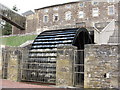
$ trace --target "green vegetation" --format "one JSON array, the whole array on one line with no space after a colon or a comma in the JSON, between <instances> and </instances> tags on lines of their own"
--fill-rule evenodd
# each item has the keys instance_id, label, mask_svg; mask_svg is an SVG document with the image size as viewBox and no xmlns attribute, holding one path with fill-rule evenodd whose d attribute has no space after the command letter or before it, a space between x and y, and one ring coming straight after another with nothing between
<instances>
[{"instance_id":1,"label":"green vegetation","mask_svg":"<svg viewBox=\"0 0 120 90\"><path fill-rule=\"evenodd\" d=\"M24 36L16 36L4 37L0 38L1 40L0 41L2 41L2 45L13 46L18 46L24 43L29 40L34 40L37 35L28 35Z\"/></svg>"},{"instance_id":2,"label":"green vegetation","mask_svg":"<svg viewBox=\"0 0 120 90\"><path fill-rule=\"evenodd\" d=\"M2 35L10 35L12 32L12 28L11 23L10 25L7 21L3 27L2 31Z\"/></svg>"},{"instance_id":3,"label":"green vegetation","mask_svg":"<svg viewBox=\"0 0 120 90\"><path fill-rule=\"evenodd\" d=\"M5 23L2 27L2 35L11 35L12 33L12 26L9 22L5 22ZM12 9L13 10L16 12L20 11L19 10L15 4Z\"/></svg>"}]
</instances>

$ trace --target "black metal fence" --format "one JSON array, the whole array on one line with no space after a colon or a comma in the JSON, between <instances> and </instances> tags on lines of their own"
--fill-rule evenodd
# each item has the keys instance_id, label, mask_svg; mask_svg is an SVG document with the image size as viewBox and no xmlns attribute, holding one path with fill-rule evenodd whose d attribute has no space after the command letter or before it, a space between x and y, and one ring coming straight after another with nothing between
<instances>
[{"instance_id":1,"label":"black metal fence","mask_svg":"<svg viewBox=\"0 0 120 90\"><path fill-rule=\"evenodd\" d=\"M74 80L74 85L77 87L83 87L84 85L84 50L75 50L74 53L74 78L73 76Z\"/></svg>"},{"instance_id":2,"label":"black metal fence","mask_svg":"<svg viewBox=\"0 0 120 90\"><path fill-rule=\"evenodd\" d=\"M8 54L4 53L6 52L6 50L2 50L2 58L1 56L2 60L2 78L7 79L7 72L8 64L8 60L7 57L8 59Z\"/></svg>"},{"instance_id":3,"label":"black metal fence","mask_svg":"<svg viewBox=\"0 0 120 90\"><path fill-rule=\"evenodd\" d=\"M37 57L35 58L36 57L32 58L30 57L31 55L30 56L30 51L26 51L25 53L24 51L24 55L25 55L22 60L21 67L21 81L34 82L49 83L55 83L56 77L56 64L54 60L54 58L44 58L46 57L42 58Z\"/></svg>"}]
</instances>

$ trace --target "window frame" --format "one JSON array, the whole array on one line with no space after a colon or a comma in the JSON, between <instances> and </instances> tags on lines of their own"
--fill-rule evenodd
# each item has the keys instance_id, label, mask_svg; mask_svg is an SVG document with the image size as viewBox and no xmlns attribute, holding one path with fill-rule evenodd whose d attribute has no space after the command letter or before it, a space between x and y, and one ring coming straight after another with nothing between
<instances>
[{"instance_id":1,"label":"window frame","mask_svg":"<svg viewBox=\"0 0 120 90\"><path fill-rule=\"evenodd\" d=\"M49 15L44 15L43 17L43 21L44 23L48 23L49 19ZM47 17L47 21L46 22L45 17Z\"/></svg>"},{"instance_id":2,"label":"window frame","mask_svg":"<svg viewBox=\"0 0 120 90\"><path fill-rule=\"evenodd\" d=\"M100 3L97 1L92 1L92 3L91 1L92 5L96 6L97 5ZM96 4L95 5L95 3L96 3Z\"/></svg>"},{"instance_id":3,"label":"window frame","mask_svg":"<svg viewBox=\"0 0 120 90\"><path fill-rule=\"evenodd\" d=\"M99 16L99 8L98 7L96 8L92 8L92 16L94 17L98 17ZM96 12L93 10L97 9L98 11ZM98 13L97 14L97 15L94 14Z\"/></svg>"},{"instance_id":4,"label":"window frame","mask_svg":"<svg viewBox=\"0 0 120 90\"><path fill-rule=\"evenodd\" d=\"M78 14L78 18L84 18L84 14L85 15L84 11L79 11ZM80 16L81 13L82 16Z\"/></svg>"},{"instance_id":5,"label":"window frame","mask_svg":"<svg viewBox=\"0 0 120 90\"><path fill-rule=\"evenodd\" d=\"M59 9L59 7L53 7L54 12L55 11L58 11Z\"/></svg>"},{"instance_id":6,"label":"window frame","mask_svg":"<svg viewBox=\"0 0 120 90\"><path fill-rule=\"evenodd\" d=\"M115 6L113 5L109 6L108 7L108 15L114 15L115 13ZM110 10L110 6L111 7L113 8L113 12L111 14Z\"/></svg>"},{"instance_id":7,"label":"window frame","mask_svg":"<svg viewBox=\"0 0 120 90\"><path fill-rule=\"evenodd\" d=\"M68 9L71 9L72 5L70 4L68 4L64 6Z\"/></svg>"},{"instance_id":8,"label":"window frame","mask_svg":"<svg viewBox=\"0 0 120 90\"><path fill-rule=\"evenodd\" d=\"M59 16L57 12L56 14L53 14L53 22L55 22L59 21L59 18ZM55 16L57 16L58 18L57 20L55 20Z\"/></svg>"},{"instance_id":9,"label":"window frame","mask_svg":"<svg viewBox=\"0 0 120 90\"><path fill-rule=\"evenodd\" d=\"M71 20L72 16L72 12L71 11L67 11L66 13L65 11L65 19L66 21Z\"/></svg>"},{"instance_id":10,"label":"window frame","mask_svg":"<svg viewBox=\"0 0 120 90\"><path fill-rule=\"evenodd\" d=\"M44 9L44 13L48 13L49 9Z\"/></svg>"},{"instance_id":11,"label":"window frame","mask_svg":"<svg viewBox=\"0 0 120 90\"><path fill-rule=\"evenodd\" d=\"M110 1L112 0L106 0L109 2L107 3L115 2L115 0Z\"/></svg>"},{"instance_id":12,"label":"window frame","mask_svg":"<svg viewBox=\"0 0 120 90\"><path fill-rule=\"evenodd\" d=\"M79 7L84 7L85 6L85 2L82 2L78 4ZM81 5L82 3L82 6Z\"/></svg>"}]
</instances>

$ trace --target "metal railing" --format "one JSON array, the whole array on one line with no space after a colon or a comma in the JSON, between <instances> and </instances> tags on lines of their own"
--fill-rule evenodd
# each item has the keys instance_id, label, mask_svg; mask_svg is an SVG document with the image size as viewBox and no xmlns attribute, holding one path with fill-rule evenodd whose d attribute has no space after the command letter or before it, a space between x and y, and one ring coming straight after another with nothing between
<instances>
[{"instance_id":1,"label":"metal railing","mask_svg":"<svg viewBox=\"0 0 120 90\"><path fill-rule=\"evenodd\" d=\"M8 58L7 54L3 53L7 51L5 50L3 51L2 49L2 58L1 56L2 60L2 77L3 79L7 79L7 75L8 77L7 73L8 71L7 70L8 66L8 62L7 58Z\"/></svg>"},{"instance_id":2,"label":"metal railing","mask_svg":"<svg viewBox=\"0 0 120 90\"><path fill-rule=\"evenodd\" d=\"M74 78L73 76L74 79L74 82L73 82L76 87L83 87L84 85L84 50L75 50L74 53L74 72L73 70L74 74Z\"/></svg>"},{"instance_id":3,"label":"metal railing","mask_svg":"<svg viewBox=\"0 0 120 90\"><path fill-rule=\"evenodd\" d=\"M29 81L33 82L48 83L55 84L56 82L56 61L52 60L51 62L50 58L36 58L38 57L31 59L33 58L29 58L29 53L30 51L29 51L25 53L24 51L24 54L21 64L20 68L21 72L21 81L25 81L29 82ZM73 85L76 87L81 87L81 89L84 85L84 50L75 50L74 53L74 58L73 69L74 67L73 72Z\"/></svg>"},{"instance_id":4,"label":"metal railing","mask_svg":"<svg viewBox=\"0 0 120 90\"><path fill-rule=\"evenodd\" d=\"M56 64L55 62L51 62L50 58L44 58L46 59L40 58L29 58L29 51L25 51L27 52L24 52L24 54L21 64L20 68L21 72L21 81L33 82L48 83L54 84L56 80Z\"/></svg>"}]
</instances>

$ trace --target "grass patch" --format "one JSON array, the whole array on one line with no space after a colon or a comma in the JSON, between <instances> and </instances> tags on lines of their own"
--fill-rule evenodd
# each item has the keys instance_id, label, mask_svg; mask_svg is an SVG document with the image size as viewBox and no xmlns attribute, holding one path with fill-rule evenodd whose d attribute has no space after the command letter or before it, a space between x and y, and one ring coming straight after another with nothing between
<instances>
[{"instance_id":1,"label":"grass patch","mask_svg":"<svg viewBox=\"0 0 120 90\"><path fill-rule=\"evenodd\" d=\"M2 43L2 45L13 46L18 46L24 43L29 40L34 40L37 35L28 35L24 36L16 36L4 37L0 38Z\"/></svg>"}]
</instances>

